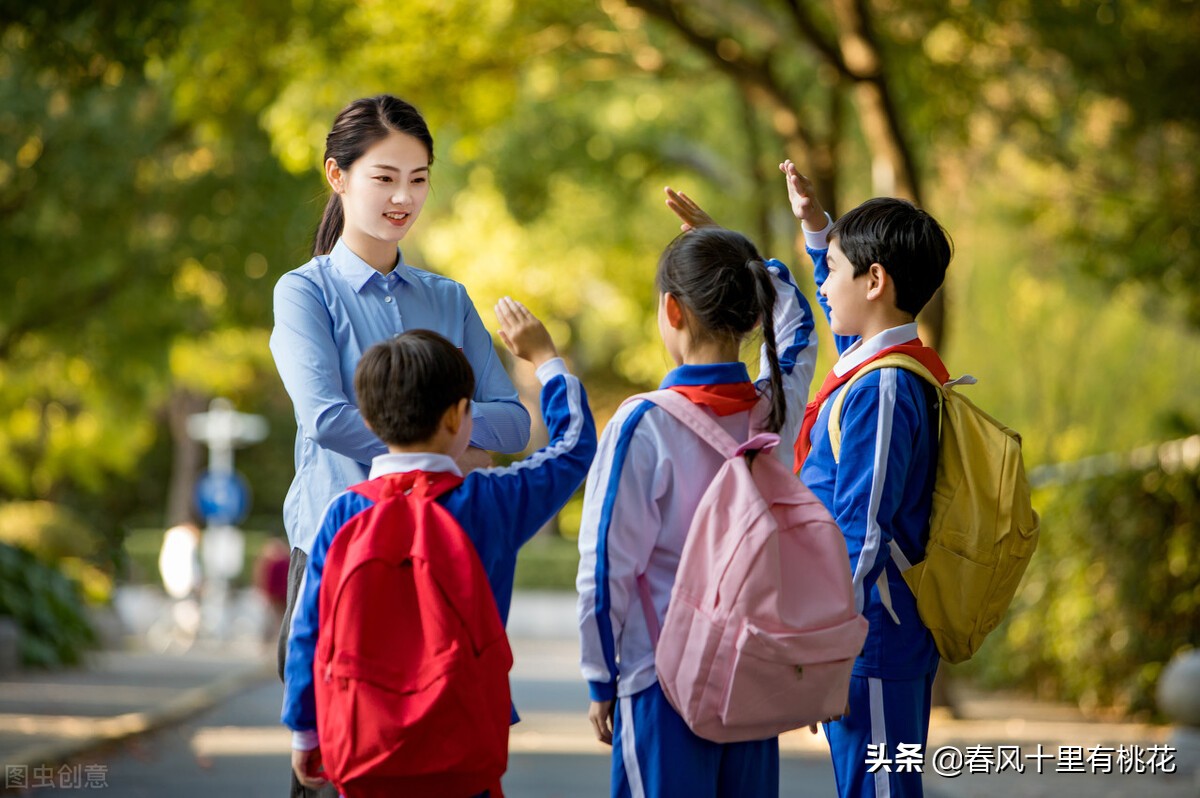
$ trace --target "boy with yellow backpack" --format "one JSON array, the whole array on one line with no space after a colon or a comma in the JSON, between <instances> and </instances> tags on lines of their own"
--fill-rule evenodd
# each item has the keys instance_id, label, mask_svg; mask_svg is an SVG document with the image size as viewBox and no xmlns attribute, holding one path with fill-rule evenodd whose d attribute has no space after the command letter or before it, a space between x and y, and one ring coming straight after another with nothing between
<instances>
[{"instance_id":1,"label":"boy with yellow backpack","mask_svg":"<svg viewBox=\"0 0 1200 798\"><path fill-rule=\"evenodd\" d=\"M840 357L807 409L796 447L797 473L833 515L846 537L856 605L869 621L869 634L853 671L847 715L825 724L840 796L922 796L921 765L927 740L933 680L942 657L954 663L967 659L1002 618L1037 542L1038 526L1022 464L1019 437L953 391L948 373L937 353L918 339L916 317L943 281L952 248L937 220L904 200L879 198L867 201L832 223L812 194L811 184L790 161L782 163L794 215L801 221L822 307L829 321Z\"/></svg>"}]
</instances>

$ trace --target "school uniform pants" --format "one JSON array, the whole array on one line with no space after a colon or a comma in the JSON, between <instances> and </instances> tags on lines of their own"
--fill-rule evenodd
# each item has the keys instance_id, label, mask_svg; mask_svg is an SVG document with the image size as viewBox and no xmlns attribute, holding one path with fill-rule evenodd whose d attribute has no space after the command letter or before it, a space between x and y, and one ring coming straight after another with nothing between
<instances>
[{"instance_id":1,"label":"school uniform pants","mask_svg":"<svg viewBox=\"0 0 1200 798\"><path fill-rule=\"evenodd\" d=\"M720 744L697 737L670 704L657 683L633 696L618 699L615 707L611 791L612 798L736 798L742 796L777 798L779 791L779 758L778 739Z\"/></svg>"},{"instance_id":2,"label":"school uniform pants","mask_svg":"<svg viewBox=\"0 0 1200 798\"><path fill-rule=\"evenodd\" d=\"M849 696L849 714L837 722L823 724L829 742L839 798L919 798L923 795L922 776L916 766L924 768L933 682L936 671L916 680L896 680L851 676ZM912 756L903 753L912 745L920 746Z\"/></svg>"}]
</instances>

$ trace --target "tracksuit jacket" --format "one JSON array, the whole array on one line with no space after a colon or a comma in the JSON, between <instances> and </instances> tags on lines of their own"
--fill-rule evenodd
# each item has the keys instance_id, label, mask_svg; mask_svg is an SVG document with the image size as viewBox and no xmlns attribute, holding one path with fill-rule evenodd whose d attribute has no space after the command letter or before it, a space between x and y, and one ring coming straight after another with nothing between
<instances>
[{"instance_id":1,"label":"tracksuit jacket","mask_svg":"<svg viewBox=\"0 0 1200 798\"><path fill-rule=\"evenodd\" d=\"M822 407L812 431L812 447L801 469L801 478L834 516L847 541L856 602L870 624L867 641L854 669L855 675L899 680L918 679L936 670L939 659L931 634L918 617L914 597L889 555L889 542L894 539L910 562L924 560L937 459L937 411L923 379L903 369L885 368L867 374L852 385L842 407L840 463L835 462L828 435L828 414L842 388L835 390ZM842 375L887 348L917 340L916 323L887 330L864 342L856 337L834 336L840 357L832 370ZM826 233L804 231L818 289L828 276ZM892 619L880 601L877 583L882 573L887 575L890 595L899 623ZM829 309L824 296L817 297L828 318Z\"/></svg>"},{"instance_id":2,"label":"tracksuit jacket","mask_svg":"<svg viewBox=\"0 0 1200 798\"><path fill-rule=\"evenodd\" d=\"M653 650L637 585L639 574L645 579L660 626L664 617L684 541L698 502L725 459L673 416L647 401L623 404L603 431L594 466L588 474L579 541L581 559L577 578L579 623L582 643L582 670L594 701L634 695L656 683ZM791 466L792 450L815 365L816 343L812 310L782 262L768 261L777 293L774 323L788 412L781 443L773 452ZM737 362L706 365L683 365L668 373L661 388L702 389L750 383L746 365ZM704 407L736 440L747 440L752 426L757 428L769 403L761 399L753 410L720 415ZM769 372L763 353L759 387Z\"/></svg>"}]
</instances>

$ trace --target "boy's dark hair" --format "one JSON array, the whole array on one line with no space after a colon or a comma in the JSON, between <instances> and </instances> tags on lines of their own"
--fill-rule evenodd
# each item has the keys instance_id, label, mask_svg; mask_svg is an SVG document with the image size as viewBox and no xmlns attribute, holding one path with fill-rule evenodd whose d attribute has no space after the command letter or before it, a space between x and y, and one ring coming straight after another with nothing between
<instances>
[{"instance_id":1,"label":"boy's dark hair","mask_svg":"<svg viewBox=\"0 0 1200 798\"><path fill-rule=\"evenodd\" d=\"M738 342L757 325L761 323L769 368L771 408L767 421L768 431L779 431L785 422L786 407L773 323L776 292L765 263L754 244L742 234L715 226L705 226L680 235L668 246L660 258L656 278L656 288L661 293L669 293L690 309L702 329L689 331L694 335L711 340L724 340Z\"/></svg>"},{"instance_id":2,"label":"boy's dark hair","mask_svg":"<svg viewBox=\"0 0 1200 798\"><path fill-rule=\"evenodd\" d=\"M873 263L881 264L895 283L897 308L915 316L926 304L943 282L952 254L952 246L946 232L931 215L905 200L894 198L876 198L867 201L840 217L834 224L828 236L830 241L837 240L842 251L853 266L855 278L865 274Z\"/></svg>"},{"instance_id":3,"label":"boy's dark hair","mask_svg":"<svg viewBox=\"0 0 1200 798\"><path fill-rule=\"evenodd\" d=\"M443 336L430 330L419 329L408 331L370 347L360 360L355 373L354 386L360 411L367 424L386 444L405 445L427 440L432 437L445 411L464 398L469 399L474 395L475 380L471 366L464 354Z\"/></svg>"}]
</instances>

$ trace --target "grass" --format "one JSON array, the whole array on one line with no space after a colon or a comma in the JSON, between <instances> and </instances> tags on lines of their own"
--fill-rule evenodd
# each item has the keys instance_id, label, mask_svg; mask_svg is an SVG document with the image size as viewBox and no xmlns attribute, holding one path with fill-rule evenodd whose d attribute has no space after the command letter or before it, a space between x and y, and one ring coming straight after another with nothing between
<instances>
[{"instance_id":1,"label":"grass","mask_svg":"<svg viewBox=\"0 0 1200 798\"><path fill-rule=\"evenodd\" d=\"M124 540L124 549L129 561L128 581L138 584L160 583L158 559L163 539L164 530L157 528L131 529ZM245 549L242 571L232 582L234 587L243 587L249 585L252 579L254 563L263 545L274 534L264 530L242 530L245 537Z\"/></svg>"},{"instance_id":2,"label":"grass","mask_svg":"<svg viewBox=\"0 0 1200 798\"><path fill-rule=\"evenodd\" d=\"M556 535L540 534L525 545L519 552L514 583L517 589L533 589L574 591L579 556L576 542Z\"/></svg>"},{"instance_id":3,"label":"grass","mask_svg":"<svg viewBox=\"0 0 1200 798\"><path fill-rule=\"evenodd\" d=\"M519 553L514 583L517 588L574 591L579 556L576 542L556 535L540 534L524 546ZM125 539L124 547L129 560L129 581L141 584L159 583L158 558L164 530L153 528L131 530ZM235 587L248 585L253 573L253 564L262 546L272 533L264 530L243 530L245 537L245 557L242 572L234 580Z\"/></svg>"}]
</instances>

